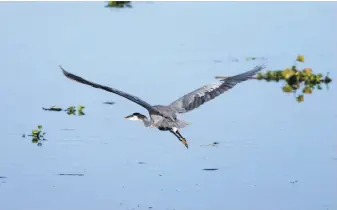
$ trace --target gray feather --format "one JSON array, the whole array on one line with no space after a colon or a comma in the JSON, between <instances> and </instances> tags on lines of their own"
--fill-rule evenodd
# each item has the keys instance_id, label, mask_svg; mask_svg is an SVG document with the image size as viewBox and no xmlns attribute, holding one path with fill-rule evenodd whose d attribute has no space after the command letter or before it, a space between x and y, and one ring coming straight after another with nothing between
<instances>
[{"instance_id":1,"label":"gray feather","mask_svg":"<svg viewBox=\"0 0 337 210\"><path fill-rule=\"evenodd\" d=\"M173 120L171 116L163 112L161 112L153 106L141 99L137 97L122 91L106 86L95 83L87 80L83 78L68 72L60 66L59 66L63 72L64 75L68 78L83 84L85 84L93 87L96 88L102 89L109 92L114 93L128 99L147 109L149 112L156 113L162 116Z\"/></svg>"},{"instance_id":2,"label":"gray feather","mask_svg":"<svg viewBox=\"0 0 337 210\"><path fill-rule=\"evenodd\" d=\"M258 72L262 70L266 66L256 66L254 69L247 72L230 77L226 78L204 86L192 92L187 94L175 101L168 105L177 112L180 113L185 113L197 108L203 104L213 99L223 93L232 88L237 84L241 82L245 81L253 76Z\"/></svg>"}]
</instances>

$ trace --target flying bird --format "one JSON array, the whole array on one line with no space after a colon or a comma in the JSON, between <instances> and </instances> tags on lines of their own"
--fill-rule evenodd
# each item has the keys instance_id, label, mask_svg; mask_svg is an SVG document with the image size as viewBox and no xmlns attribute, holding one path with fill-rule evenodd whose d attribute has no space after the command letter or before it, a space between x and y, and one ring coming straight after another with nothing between
<instances>
[{"instance_id":1,"label":"flying bird","mask_svg":"<svg viewBox=\"0 0 337 210\"><path fill-rule=\"evenodd\" d=\"M64 75L68 78L80 83L84 84L113 93L128 99L148 110L150 118L149 120L145 115L136 112L125 117L125 119L136 121L142 121L145 127L153 128L157 128L162 131L168 131L175 135L188 149L188 144L185 138L180 134L179 130L189 125L190 124L177 118L177 115L189 112L197 108L203 104L211 100L232 88L239 83L245 81L266 67L264 65L258 66L251 70L237 75L225 78L204 86L179 98L168 105L152 105L138 97L114 88L92 82L66 71L63 67L59 65Z\"/></svg>"}]
</instances>

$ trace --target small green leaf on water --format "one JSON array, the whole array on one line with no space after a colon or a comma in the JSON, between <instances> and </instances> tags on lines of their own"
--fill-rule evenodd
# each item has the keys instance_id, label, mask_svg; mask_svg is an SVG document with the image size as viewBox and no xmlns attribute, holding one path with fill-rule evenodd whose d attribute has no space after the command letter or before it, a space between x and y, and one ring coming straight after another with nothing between
<instances>
[{"instance_id":1,"label":"small green leaf on water","mask_svg":"<svg viewBox=\"0 0 337 210\"><path fill-rule=\"evenodd\" d=\"M299 62L304 62L304 56L302 55L298 55L296 60Z\"/></svg>"},{"instance_id":2,"label":"small green leaf on water","mask_svg":"<svg viewBox=\"0 0 337 210\"><path fill-rule=\"evenodd\" d=\"M296 97L297 102L299 102L299 103L304 101L304 95L298 95L300 96Z\"/></svg>"},{"instance_id":3,"label":"small green leaf on water","mask_svg":"<svg viewBox=\"0 0 337 210\"><path fill-rule=\"evenodd\" d=\"M38 129L41 130L42 129L42 125L38 125Z\"/></svg>"},{"instance_id":4,"label":"small green leaf on water","mask_svg":"<svg viewBox=\"0 0 337 210\"><path fill-rule=\"evenodd\" d=\"M78 116L82 116L86 114L81 110L78 110Z\"/></svg>"},{"instance_id":5,"label":"small green leaf on water","mask_svg":"<svg viewBox=\"0 0 337 210\"><path fill-rule=\"evenodd\" d=\"M37 137L33 137L32 139L32 143L37 143L38 142L38 138Z\"/></svg>"},{"instance_id":6,"label":"small green leaf on water","mask_svg":"<svg viewBox=\"0 0 337 210\"><path fill-rule=\"evenodd\" d=\"M81 105L78 105L78 111L82 111L85 107Z\"/></svg>"},{"instance_id":7,"label":"small green leaf on water","mask_svg":"<svg viewBox=\"0 0 337 210\"><path fill-rule=\"evenodd\" d=\"M40 132L41 131L36 130L32 130L32 134L33 136L37 136Z\"/></svg>"},{"instance_id":8,"label":"small green leaf on water","mask_svg":"<svg viewBox=\"0 0 337 210\"><path fill-rule=\"evenodd\" d=\"M263 79L263 74L260 72L258 72L257 75L257 79L259 80Z\"/></svg>"},{"instance_id":9,"label":"small green leaf on water","mask_svg":"<svg viewBox=\"0 0 337 210\"><path fill-rule=\"evenodd\" d=\"M293 88L288 84L287 84L282 88L283 92L289 93L293 91Z\"/></svg>"},{"instance_id":10,"label":"small green leaf on water","mask_svg":"<svg viewBox=\"0 0 337 210\"><path fill-rule=\"evenodd\" d=\"M303 71L305 74L310 76L311 74L312 76L312 69L310 68L305 68Z\"/></svg>"},{"instance_id":11,"label":"small green leaf on water","mask_svg":"<svg viewBox=\"0 0 337 210\"><path fill-rule=\"evenodd\" d=\"M288 68L282 71L282 76L285 78L283 79L288 79L289 78L295 73L292 69Z\"/></svg>"},{"instance_id":12,"label":"small green leaf on water","mask_svg":"<svg viewBox=\"0 0 337 210\"><path fill-rule=\"evenodd\" d=\"M306 86L303 90L302 92L306 94L311 94L312 93L312 89L310 87Z\"/></svg>"}]
</instances>

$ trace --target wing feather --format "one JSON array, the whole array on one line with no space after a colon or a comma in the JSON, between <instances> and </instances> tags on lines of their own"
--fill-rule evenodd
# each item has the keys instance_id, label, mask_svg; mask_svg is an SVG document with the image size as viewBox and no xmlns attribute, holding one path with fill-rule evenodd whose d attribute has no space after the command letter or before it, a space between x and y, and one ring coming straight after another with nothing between
<instances>
[{"instance_id":1,"label":"wing feather","mask_svg":"<svg viewBox=\"0 0 337 210\"><path fill-rule=\"evenodd\" d=\"M128 99L141 106L145 108L149 111L151 111L161 115L164 117L171 117L162 113L148 103L141 99L137 97L122 91L106 86L95 83L87 80L83 78L68 72L61 66L59 66L63 72L64 75L68 78L80 83L91 86L95 88L101 89L118 95Z\"/></svg>"},{"instance_id":2,"label":"wing feather","mask_svg":"<svg viewBox=\"0 0 337 210\"><path fill-rule=\"evenodd\" d=\"M169 106L173 108L176 112L181 113L185 113L197 108L203 104L211 100L232 88L237 84L241 82L245 81L253 76L258 72L265 68L263 64L262 66L257 66L253 69L249 71L230 77L226 78L204 86L194 91L187 94L173 102Z\"/></svg>"}]
</instances>

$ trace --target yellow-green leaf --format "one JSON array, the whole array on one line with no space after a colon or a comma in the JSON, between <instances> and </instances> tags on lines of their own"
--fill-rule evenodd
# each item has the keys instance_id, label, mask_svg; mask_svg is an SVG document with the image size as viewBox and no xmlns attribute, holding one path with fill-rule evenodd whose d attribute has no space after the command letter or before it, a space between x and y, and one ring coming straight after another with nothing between
<instances>
[{"instance_id":1,"label":"yellow-green leaf","mask_svg":"<svg viewBox=\"0 0 337 210\"><path fill-rule=\"evenodd\" d=\"M296 60L299 62L304 62L304 56L302 55L298 55Z\"/></svg>"},{"instance_id":2,"label":"yellow-green leaf","mask_svg":"<svg viewBox=\"0 0 337 210\"><path fill-rule=\"evenodd\" d=\"M296 97L297 102L299 102L299 103L304 101L304 95L298 95L300 96Z\"/></svg>"},{"instance_id":3,"label":"yellow-green leaf","mask_svg":"<svg viewBox=\"0 0 337 210\"><path fill-rule=\"evenodd\" d=\"M302 92L306 94L311 94L312 93L312 89L309 87L305 87Z\"/></svg>"},{"instance_id":4,"label":"yellow-green leaf","mask_svg":"<svg viewBox=\"0 0 337 210\"><path fill-rule=\"evenodd\" d=\"M32 135L36 136L37 135L38 135L40 131L36 130L32 130Z\"/></svg>"},{"instance_id":5,"label":"yellow-green leaf","mask_svg":"<svg viewBox=\"0 0 337 210\"><path fill-rule=\"evenodd\" d=\"M33 137L32 139L32 143L37 143L38 142L38 138L37 137Z\"/></svg>"},{"instance_id":6,"label":"yellow-green leaf","mask_svg":"<svg viewBox=\"0 0 337 210\"><path fill-rule=\"evenodd\" d=\"M293 91L293 89L290 85L286 84L282 89L284 93L285 92L288 93Z\"/></svg>"},{"instance_id":7,"label":"yellow-green leaf","mask_svg":"<svg viewBox=\"0 0 337 210\"><path fill-rule=\"evenodd\" d=\"M292 69L288 68L286 69L283 71L282 70L282 75L284 79L288 79L290 77L295 73Z\"/></svg>"},{"instance_id":8,"label":"yellow-green leaf","mask_svg":"<svg viewBox=\"0 0 337 210\"><path fill-rule=\"evenodd\" d=\"M302 71L308 75L312 75L312 69L310 68L306 68Z\"/></svg>"},{"instance_id":9,"label":"yellow-green leaf","mask_svg":"<svg viewBox=\"0 0 337 210\"><path fill-rule=\"evenodd\" d=\"M78 105L78 111L82 111L85 107L81 105Z\"/></svg>"}]
</instances>

